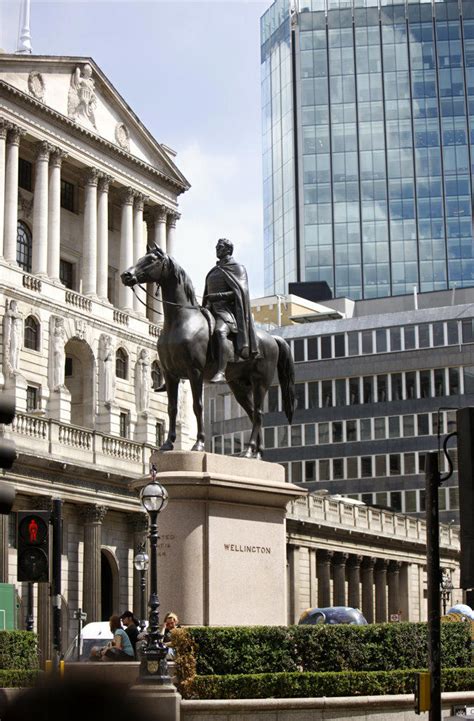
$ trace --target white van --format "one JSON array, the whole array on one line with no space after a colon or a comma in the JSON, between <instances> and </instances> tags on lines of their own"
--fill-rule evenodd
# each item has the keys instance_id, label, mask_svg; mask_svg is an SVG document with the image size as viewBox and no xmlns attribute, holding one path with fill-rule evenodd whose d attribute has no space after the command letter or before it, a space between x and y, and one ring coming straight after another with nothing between
<instances>
[{"instance_id":1,"label":"white van","mask_svg":"<svg viewBox=\"0 0 474 721\"><path fill-rule=\"evenodd\" d=\"M78 636L76 636L66 653L64 658L65 662L71 662L78 661L82 662L89 661L91 650L94 646L99 647L105 646L109 641L113 639L113 635L110 630L110 626L108 620L103 622L93 622L85 625L82 630L80 639L79 654L78 653Z\"/></svg>"}]
</instances>

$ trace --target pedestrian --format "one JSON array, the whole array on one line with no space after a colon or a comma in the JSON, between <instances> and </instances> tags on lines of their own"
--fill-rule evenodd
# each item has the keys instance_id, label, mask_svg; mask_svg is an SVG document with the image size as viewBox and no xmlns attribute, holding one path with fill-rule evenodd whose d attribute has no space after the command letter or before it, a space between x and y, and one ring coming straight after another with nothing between
<instances>
[{"instance_id":1,"label":"pedestrian","mask_svg":"<svg viewBox=\"0 0 474 721\"><path fill-rule=\"evenodd\" d=\"M120 617L117 615L112 615L109 620L110 630L113 634L113 639L107 646L100 650L100 654L103 660L110 661L131 661L134 657L134 653L132 644L128 636L121 625Z\"/></svg>"},{"instance_id":2,"label":"pedestrian","mask_svg":"<svg viewBox=\"0 0 474 721\"><path fill-rule=\"evenodd\" d=\"M139 623L138 619L136 618L131 610L125 610L120 617L121 622L125 628L125 631L128 636L133 648L134 654L136 657L136 646L139 633L138 625Z\"/></svg>"}]
</instances>

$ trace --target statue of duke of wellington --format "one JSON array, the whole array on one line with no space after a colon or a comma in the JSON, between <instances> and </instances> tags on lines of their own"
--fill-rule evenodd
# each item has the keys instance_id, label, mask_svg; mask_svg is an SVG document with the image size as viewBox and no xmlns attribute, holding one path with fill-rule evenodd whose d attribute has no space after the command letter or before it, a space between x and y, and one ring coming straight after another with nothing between
<instances>
[{"instance_id":1,"label":"statue of duke of wellington","mask_svg":"<svg viewBox=\"0 0 474 721\"><path fill-rule=\"evenodd\" d=\"M223 238L218 240L216 247L217 262L206 277L203 299L203 305L211 311L216 320L216 326L214 334L217 344L217 354L218 370L210 380L211 383L226 382L225 373L228 362L233 359L228 357L226 339L230 337L234 341L236 355L245 360L258 357L258 344L251 312L247 273L245 267L237 263L232 256L234 246L230 240Z\"/></svg>"}]
</instances>

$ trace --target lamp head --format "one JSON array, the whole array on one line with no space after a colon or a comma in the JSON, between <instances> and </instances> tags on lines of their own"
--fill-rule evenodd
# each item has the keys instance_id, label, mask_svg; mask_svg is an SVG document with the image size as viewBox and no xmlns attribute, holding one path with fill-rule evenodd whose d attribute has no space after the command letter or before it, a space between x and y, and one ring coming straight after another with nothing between
<instances>
[{"instance_id":1,"label":"lamp head","mask_svg":"<svg viewBox=\"0 0 474 721\"><path fill-rule=\"evenodd\" d=\"M149 564L149 558L147 552L141 551L135 555L134 560L134 566L136 570L141 571L147 571Z\"/></svg>"},{"instance_id":2,"label":"lamp head","mask_svg":"<svg viewBox=\"0 0 474 721\"><path fill-rule=\"evenodd\" d=\"M140 501L147 512L152 513L154 512L159 513L166 508L168 501L168 493L165 487L161 485L158 481L154 480L142 488L140 492Z\"/></svg>"}]
</instances>

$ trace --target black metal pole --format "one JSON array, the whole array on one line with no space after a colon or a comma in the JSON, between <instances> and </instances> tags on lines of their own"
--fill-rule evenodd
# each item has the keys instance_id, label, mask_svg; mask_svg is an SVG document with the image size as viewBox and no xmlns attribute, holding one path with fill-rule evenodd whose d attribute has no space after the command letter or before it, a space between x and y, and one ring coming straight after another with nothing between
<instances>
[{"instance_id":1,"label":"black metal pole","mask_svg":"<svg viewBox=\"0 0 474 721\"><path fill-rule=\"evenodd\" d=\"M140 571L140 628L142 632L145 627L146 601L146 572L144 569Z\"/></svg>"},{"instance_id":2,"label":"black metal pole","mask_svg":"<svg viewBox=\"0 0 474 721\"><path fill-rule=\"evenodd\" d=\"M26 631L33 631L34 627L33 599L33 595L34 587L33 582L28 582L27 587L27 603L25 623Z\"/></svg>"},{"instance_id":3,"label":"black metal pole","mask_svg":"<svg viewBox=\"0 0 474 721\"><path fill-rule=\"evenodd\" d=\"M427 557L428 603L428 640L429 668L431 676L431 707L429 713L429 721L441 721L441 668L440 653L441 637L440 606L440 585L441 581L439 539L439 514L438 491L440 484L440 477L438 465L438 453L433 452L426 454L425 467L426 497L426 535Z\"/></svg>"},{"instance_id":4,"label":"black metal pole","mask_svg":"<svg viewBox=\"0 0 474 721\"><path fill-rule=\"evenodd\" d=\"M59 662L61 659L61 551L62 553L61 533L62 501L59 499L53 499L53 536L52 587L53 623L53 665L55 669L59 669Z\"/></svg>"}]
</instances>

